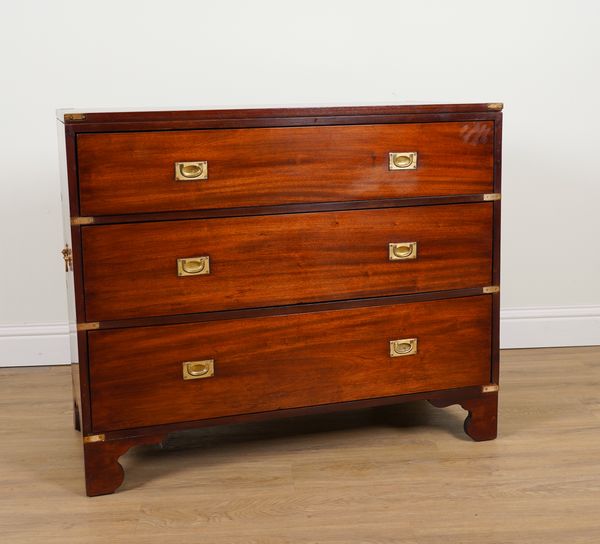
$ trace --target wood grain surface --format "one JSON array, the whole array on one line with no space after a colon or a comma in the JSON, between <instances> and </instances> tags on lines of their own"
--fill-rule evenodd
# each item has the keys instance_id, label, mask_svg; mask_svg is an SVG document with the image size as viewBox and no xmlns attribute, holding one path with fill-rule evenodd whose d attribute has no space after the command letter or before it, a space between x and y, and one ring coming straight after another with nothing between
<instances>
[{"instance_id":1,"label":"wood grain surface","mask_svg":"<svg viewBox=\"0 0 600 544\"><path fill-rule=\"evenodd\" d=\"M77 135L80 207L82 215L98 215L321 202L328 202L492 192L494 123L490 121L437 123L240 129L203 131L163 131L128 133L82 134ZM208 161L208 179L200 181L175 181L174 164L182 161ZM388 153L418 151L418 168L413 170L389 171Z\"/></svg>"},{"instance_id":2,"label":"wood grain surface","mask_svg":"<svg viewBox=\"0 0 600 544\"><path fill-rule=\"evenodd\" d=\"M94 321L244 308L477 287L490 284L492 247L492 203L408 208L181 221L86 227L82 228L86 314L88 321ZM210 256L210 274L184 277L177 276L177 258ZM418 242L418 256L415 260L389 261L389 242Z\"/></svg>"},{"instance_id":3,"label":"wood grain surface","mask_svg":"<svg viewBox=\"0 0 600 544\"><path fill-rule=\"evenodd\" d=\"M491 297L483 295L478 297L261 318L182 325L133 328L89 333L89 349L93 428L97 432L191 420L396 395L400 394L485 384L490 381ZM182 362L214 359L215 377L187 381L182 379ZM390 357L390 340L418 338L417 354L403 357Z\"/></svg>"}]
</instances>

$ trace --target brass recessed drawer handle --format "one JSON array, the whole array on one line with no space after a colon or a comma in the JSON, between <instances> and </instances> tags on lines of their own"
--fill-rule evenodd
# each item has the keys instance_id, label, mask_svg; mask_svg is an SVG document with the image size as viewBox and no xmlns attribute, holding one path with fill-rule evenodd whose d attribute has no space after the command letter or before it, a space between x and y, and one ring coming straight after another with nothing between
<instances>
[{"instance_id":1,"label":"brass recessed drawer handle","mask_svg":"<svg viewBox=\"0 0 600 544\"><path fill-rule=\"evenodd\" d=\"M207 161L195 161L191 162L175 162L175 176L176 180L200 180L208 178L208 166Z\"/></svg>"},{"instance_id":2,"label":"brass recessed drawer handle","mask_svg":"<svg viewBox=\"0 0 600 544\"><path fill-rule=\"evenodd\" d=\"M389 243L389 260L391 261L417 259L417 242L401 242L399 243Z\"/></svg>"},{"instance_id":3,"label":"brass recessed drawer handle","mask_svg":"<svg viewBox=\"0 0 600 544\"><path fill-rule=\"evenodd\" d=\"M202 256L198 257L182 258L177 259L177 270L178 276L186 276L205 275L210 274L210 261L208 256Z\"/></svg>"},{"instance_id":4,"label":"brass recessed drawer handle","mask_svg":"<svg viewBox=\"0 0 600 544\"><path fill-rule=\"evenodd\" d=\"M404 339L394 340L390 341L390 357L398 357L412 355L416 355L418 347L417 342L417 338L410 338Z\"/></svg>"},{"instance_id":5,"label":"brass recessed drawer handle","mask_svg":"<svg viewBox=\"0 0 600 544\"><path fill-rule=\"evenodd\" d=\"M411 170L417 168L417 164L418 152L389 152L389 170Z\"/></svg>"},{"instance_id":6,"label":"brass recessed drawer handle","mask_svg":"<svg viewBox=\"0 0 600 544\"><path fill-rule=\"evenodd\" d=\"M214 359L207 359L209 360L194 361L190 361L182 363L183 377L184 380L190 380L208 378L214 376Z\"/></svg>"}]
</instances>

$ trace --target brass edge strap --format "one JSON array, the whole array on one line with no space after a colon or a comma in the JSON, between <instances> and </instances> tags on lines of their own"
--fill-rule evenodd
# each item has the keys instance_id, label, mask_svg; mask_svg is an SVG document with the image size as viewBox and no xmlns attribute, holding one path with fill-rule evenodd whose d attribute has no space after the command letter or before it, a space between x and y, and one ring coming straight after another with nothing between
<instances>
[{"instance_id":1,"label":"brass edge strap","mask_svg":"<svg viewBox=\"0 0 600 544\"><path fill-rule=\"evenodd\" d=\"M481 389L482 393L489 393L498 392L500 387L496 384L489 384L487 385L483 385Z\"/></svg>"},{"instance_id":2,"label":"brass edge strap","mask_svg":"<svg viewBox=\"0 0 600 544\"><path fill-rule=\"evenodd\" d=\"M483 197L483 201L497 201L501 200L501 194L499 193L491 193L487 194L484 194Z\"/></svg>"},{"instance_id":3,"label":"brass edge strap","mask_svg":"<svg viewBox=\"0 0 600 544\"><path fill-rule=\"evenodd\" d=\"M494 286L486 286L482 288L482 293L484 294L488 294L497 293L500 291L500 287L498 286L492 285Z\"/></svg>"},{"instance_id":4,"label":"brass edge strap","mask_svg":"<svg viewBox=\"0 0 600 544\"><path fill-rule=\"evenodd\" d=\"M82 225L93 224L94 222L94 217L72 217L71 220L71 225Z\"/></svg>"},{"instance_id":5,"label":"brass edge strap","mask_svg":"<svg viewBox=\"0 0 600 544\"><path fill-rule=\"evenodd\" d=\"M504 105L503 103L499 102L497 103L488 103L487 106L488 109L495 110L499 111L503 109Z\"/></svg>"},{"instance_id":6,"label":"brass edge strap","mask_svg":"<svg viewBox=\"0 0 600 544\"><path fill-rule=\"evenodd\" d=\"M97 434L95 435L84 436L83 438L83 442L84 444L97 442L103 442L107 439L106 438L105 434Z\"/></svg>"},{"instance_id":7,"label":"brass edge strap","mask_svg":"<svg viewBox=\"0 0 600 544\"><path fill-rule=\"evenodd\" d=\"M77 331L82 331L95 330L100 328L100 323L98 322L89 322L85 323L77 323Z\"/></svg>"},{"instance_id":8,"label":"brass edge strap","mask_svg":"<svg viewBox=\"0 0 600 544\"><path fill-rule=\"evenodd\" d=\"M64 121L82 121L86 119L86 114L82 113L67 113L65 114L64 115Z\"/></svg>"}]
</instances>

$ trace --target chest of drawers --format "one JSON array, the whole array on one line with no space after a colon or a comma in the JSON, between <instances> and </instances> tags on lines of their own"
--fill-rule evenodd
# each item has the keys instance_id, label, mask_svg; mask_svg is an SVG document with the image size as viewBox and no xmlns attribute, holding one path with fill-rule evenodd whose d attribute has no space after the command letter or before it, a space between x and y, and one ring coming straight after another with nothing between
<instances>
[{"instance_id":1,"label":"chest of drawers","mask_svg":"<svg viewBox=\"0 0 600 544\"><path fill-rule=\"evenodd\" d=\"M498 386L499 268L501 104L446 105L155 112L59 113L66 246L63 251L69 296L76 429L82 430L87 493L91 496L114 492L124 478L118 458L135 445L161 442L168 433L190 428L373 406L424 399L439 407L460 403L468 413L464 430L477 441L496 437Z\"/></svg>"}]
</instances>

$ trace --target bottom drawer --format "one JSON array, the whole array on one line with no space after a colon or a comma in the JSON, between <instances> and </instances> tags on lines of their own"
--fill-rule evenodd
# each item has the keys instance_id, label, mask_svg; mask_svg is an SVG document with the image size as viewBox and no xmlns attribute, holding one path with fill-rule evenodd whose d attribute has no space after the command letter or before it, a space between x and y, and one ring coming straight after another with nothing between
<instances>
[{"instance_id":1,"label":"bottom drawer","mask_svg":"<svg viewBox=\"0 0 600 544\"><path fill-rule=\"evenodd\" d=\"M483 295L463 298L218 321L189 324L95 331L89 333L89 354L93 429L97 432L273 410L484 384L490 382L491 340L491 296ZM206 363L188 366L193 379L184 379L184 362L213 360L214 376ZM416 339L416 343L405 342L392 346L390 341Z\"/></svg>"}]
</instances>

